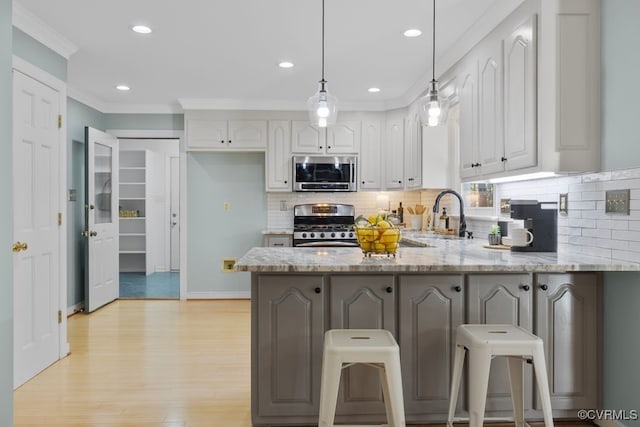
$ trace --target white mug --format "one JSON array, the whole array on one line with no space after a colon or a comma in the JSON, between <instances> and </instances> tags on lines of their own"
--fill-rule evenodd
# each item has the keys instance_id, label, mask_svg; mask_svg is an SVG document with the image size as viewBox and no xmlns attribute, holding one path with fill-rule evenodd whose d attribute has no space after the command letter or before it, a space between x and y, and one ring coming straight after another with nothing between
<instances>
[{"instance_id":1,"label":"white mug","mask_svg":"<svg viewBox=\"0 0 640 427\"><path fill-rule=\"evenodd\" d=\"M511 229L511 246L527 246L533 242L533 234L529 230L522 228Z\"/></svg>"}]
</instances>

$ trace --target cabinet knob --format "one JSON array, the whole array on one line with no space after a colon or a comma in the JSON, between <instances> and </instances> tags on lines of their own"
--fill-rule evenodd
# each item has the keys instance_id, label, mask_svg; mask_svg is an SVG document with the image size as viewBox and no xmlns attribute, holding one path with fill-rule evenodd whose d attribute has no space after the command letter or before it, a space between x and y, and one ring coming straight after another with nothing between
<instances>
[{"instance_id":1,"label":"cabinet knob","mask_svg":"<svg viewBox=\"0 0 640 427\"><path fill-rule=\"evenodd\" d=\"M331 146L327 146L327 149L331 149L332 147Z\"/></svg>"},{"instance_id":2,"label":"cabinet knob","mask_svg":"<svg viewBox=\"0 0 640 427\"><path fill-rule=\"evenodd\" d=\"M398 183L401 184L402 182L403 181L399 180Z\"/></svg>"},{"instance_id":3,"label":"cabinet knob","mask_svg":"<svg viewBox=\"0 0 640 427\"><path fill-rule=\"evenodd\" d=\"M233 142L230 140L228 140L229 145L231 143Z\"/></svg>"},{"instance_id":4,"label":"cabinet knob","mask_svg":"<svg viewBox=\"0 0 640 427\"><path fill-rule=\"evenodd\" d=\"M521 288L522 289L525 291L529 291L530 290L530 286L528 285L522 285Z\"/></svg>"},{"instance_id":5,"label":"cabinet knob","mask_svg":"<svg viewBox=\"0 0 640 427\"><path fill-rule=\"evenodd\" d=\"M365 181L362 181L363 186L365 183Z\"/></svg>"},{"instance_id":6,"label":"cabinet knob","mask_svg":"<svg viewBox=\"0 0 640 427\"><path fill-rule=\"evenodd\" d=\"M316 294L320 294L321 292L321 288L319 287L315 287L314 291Z\"/></svg>"},{"instance_id":7,"label":"cabinet knob","mask_svg":"<svg viewBox=\"0 0 640 427\"><path fill-rule=\"evenodd\" d=\"M285 179L284 184L287 184L289 182L286 180Z\"/></svg>"},{"instance_id":8,"label":"cabinet knob","mask_svg":"<svg viewBox=\"0 0 640 427\"><path fill-rule=\"evenodd\" d=\"M455 292L460 292L462 291L462 287L460 286L455 286L454 288Z\"/></svg>"},{"instance_id":9,"label":"cabinet knob","mask_svg":"<svg viewBox=\"0 0 640 427\"><path fill-rule=\"evenodd\" d=\"M220 143L223 144L226 142L223 140L221 140Z\"/></svg>"},{"instance_id":10,"label":"cabinet knob","mask_svg":"<svg viewBox=\"0 0 640 427\"><path fill-rule=\"evenodd\" d=\"M322 149L323 147L324 146L319 146L319 149Z\"/></svg>"},{"instance_id":11,"label":"cabinet knob","mask_svg":"<svg viewBox=\"0 0 640 427\"><path fill-rule=\"evenodd\" d=\"M543 284L539 286L541 287L540 288L545 291L548 289L548 285L544 284Z\"/></svg>"},{"instance_id":12,"label":"cabinet knob","mask_svg":"<svg viewBox=\"0 0 640 427\"><path fill-rule=\"evenodd\" d=\"M501 158L502 163L503 162L507 161L507 158L503 156Z\"/></svg>"},{"instance_id":13,"label":"cabinet knob","mask_svg":"<svg viewBox=\"0 0 640 427\"><path fill-rule=\"evenodd\" d=\"M389 286L385 288L386 292L388 293L392 293L393 289L391 286Z\"/></svg>"}]
</instances>

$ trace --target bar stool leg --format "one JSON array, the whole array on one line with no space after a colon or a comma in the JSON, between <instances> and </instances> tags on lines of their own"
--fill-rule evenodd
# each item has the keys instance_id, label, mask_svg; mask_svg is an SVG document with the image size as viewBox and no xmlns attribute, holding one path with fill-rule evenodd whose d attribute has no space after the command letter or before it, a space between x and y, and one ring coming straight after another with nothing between
<instances>
[{"instance_id":1,"label":"bar stool leg","mask_svg":"<svg viewBox=\"0 0 640 427\"><path fill-rule=\"evenodd\" d=\"M388 416L390 426L395 427L405 427L405 415L402 388L401 368L400 364L399 357L391 357L385 364L386 382L388 385L390 406L391 411Z\"/></svg>"},{"instance_id":2,"label":"bar stool leg","mask_svg":"<svg viewBox=\"0 0 640 427\"><path fill-rule=\"evenodd\" d=\"M321 381L321 387L319 417L319 427L333 427L335 420L335 412L337 403L337 399L342 367L341 359L325 352L323 359Z\"/></svg>"},{"instance_id":3,"label":"bar stool leg","mask_svg":"<svg viewBox=\"0 0 640 427\"><path fill-rule=\"evenodd\" d=\"M491 359L489 351L481 349L477 350L469 349L469 395L470 399L469 404L469 427L483 427L484 416Z\"/></svg>"},{"instance_id":4,"label":"bar stool leg","mask_svg":"<svg viewBox=\"0 0 640 427\"><path fill-rule=\"evenodd\" d=\"M524 427L524 415L523 376L522 365L523 359L519 357L506 357L506 361L508 366L508 370L512 400L514 416L515 427Z\"/></svg>"},{"instance_id":5,"label":"bar stool leg","mask_svg":"<svg viewBox=\"0 0 640 427\"><path fill-rule=\"evenodd\" d=\"M383 364L382 366L378 368L379 378L383 394L383 398L385 406L386 413L387 419L387 423L390 427L392 424L392 409L391 405L389 385L387 380L386 365Z\"/></svg>"},{"instance_id":6,"label":"bar stool leg","mask_svg":"<svg viewBox=\"0 0 640 427\"><path fill-rule=\"evenodd\" d=\"M534 368L541 404L542 405L545 427L554 427L548 380L544 355L544 352L541 345L534 348L533 360Z\"/></svg>"},{"instance_id":7,"label":"bar stool leg","mask_svg":"<svg viewBox=\"0 0 640 427\"><path fill-rule=\"evenodd\" d=\"M451 390L449 402L449 409L447 423L449 426L453 423L459 390L462 373L462 369L466 350L463 346L457 345L455 351L453 371L451 383Z\"/></svg>"}]
</instances>

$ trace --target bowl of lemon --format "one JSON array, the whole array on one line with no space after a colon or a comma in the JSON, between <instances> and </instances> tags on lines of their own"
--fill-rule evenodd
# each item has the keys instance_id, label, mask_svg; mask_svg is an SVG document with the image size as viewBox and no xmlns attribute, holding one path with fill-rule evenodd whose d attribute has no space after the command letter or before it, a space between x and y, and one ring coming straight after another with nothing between
<instances>
[{"instance_id":1,"label":"bowl of lemon","mask_svg":"<svg viewBox=\"0 0 640 427\"><path fill-rule=\"evenodd\" d=\"M395 256L400 238L400 229L396 227L389 221L383 213L378 215L372 215L367 218L363 216L356 218L354 228L359 245L362 251L365 256L370 256L374 254L378 254L390 256L391 255Z\"/></svg>"}]
</instances>

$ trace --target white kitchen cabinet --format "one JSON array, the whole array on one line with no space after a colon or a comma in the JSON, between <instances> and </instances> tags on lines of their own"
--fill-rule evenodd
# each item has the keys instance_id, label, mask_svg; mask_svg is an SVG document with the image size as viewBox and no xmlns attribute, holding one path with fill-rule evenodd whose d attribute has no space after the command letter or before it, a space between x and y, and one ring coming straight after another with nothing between
<instances>
[{"instance_id":1,"label":"white kitchen cabinet","mask_svg":"<svg viewBox=\"0 0 640 427\"><path fill-rule=\"evenodd\" d=\"M410 108L409 113L404 122L404 177L405 189L409 190L422 188L422 128L420 119L416 108Z\"/></svg>"},{"instance_id":2,"label":"white kitchen cabinet","mask_svg":"<svg viewBox=\"0 0 640 427\"><path fill-rule=\"evenodd\" d=\"M270 234L264 236L264 247L292 247L292 234Z\"/></svg>"},{"instance_id":3,"label":"white kitchen cabinet","mask_svg":"<svg viewBox=\"0 0 640 427\"><path fill-rule=\"evenodd\" d=\"M505 170L510 171L537 166L537 130L536 126L537 88L537 15L532 15L513 28L503 40L504 52L504 150Z\"/></svg>"},{"instance_id":4,"label":"white kitchen cabinet","mask_svg":"<svg viewBox=\"0 0 640 427\"><path fill-rule=\"evenodd\" d=\"M219 150L232 151L262 151L266 149L267 143L267 120L213 120L193 118L188 118L186 121L186 146L188 150L200 150L215 151Z\"/></svg>"},{"instance_id":5,"label":"white kitchen cabinet","mask_svg":"<svg viewBox=\"0 0 640 427\"><path fill-rule=\"evenodd\" d=\"M458 69L458 89L459 109L460 113L459 117L460 173L462 179L474 177L478 174L478 135L477 131L478 125L478 90L477 86L478 70L478 62L472 58L466 58L460 65Z\"/></svg>"},{"instance_id":6,"label":"white kitchen cabinet","mask_svg":"<svg viewBox=\"0 0 640 427\"><path fill-rule=\"evenodd\" d=\"M292 166L291 143L291 122L288 120L270 120L268 124L268 134L265 171L266 175L266 191L271 192L283 191L289 193L292 189Z\"/></svg>"},{"instance_id":7,"label":"white kitchen cabinet","mask_svg":"<svg viewBox=\"0 0 640 427\"><path fill-rule=\"evenodd\" d=\"M384 157L383 163L385 168L385 188L390 190L393 189L403 189L404 171L404 122L402 117L388 117L386 121L384 145L383 147Z\"/></svg>"},{"instance_id":8,"label":"white kitchen cabinet","mask_svg":"<svg viewBox=\"0 0 640 427\"><path fill-rule=\"evenodd\" d=\"M381 119L366 119L362 121L362 133L359 164L359 182L360 180L359 190L379 190L383 188L383 173L381 157Z\"/></svg>"},{"instance_id":9,"label":"white kitchen cabinet","mask_svg":"<svg viewBox=\"0 0 640 427\"><path fill-rule=\"evenodd\" d=\"M318 128L312 125L309 121L303 120L294 120L292 123L292 152L298 154L357 154L360 146L360 121L355 120L345 121L339 121L333 126L326 128Z\"/></svg>"}]
</instances>

